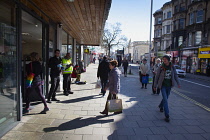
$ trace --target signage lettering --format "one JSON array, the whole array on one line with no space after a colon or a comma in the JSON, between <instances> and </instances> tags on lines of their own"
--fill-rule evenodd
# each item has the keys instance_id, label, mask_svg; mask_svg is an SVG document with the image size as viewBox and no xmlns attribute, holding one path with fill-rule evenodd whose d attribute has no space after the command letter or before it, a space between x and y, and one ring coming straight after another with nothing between
<instances>
[{"instance_id":1,"label":"signage lettering","mask_svg":"<svg viewBox=\"0 0 210 140\"><path fill-rule=\"evenodd\" d=\"M200 54L210 54L210 51L200 51Z\"/></svg>"}]
</instances>

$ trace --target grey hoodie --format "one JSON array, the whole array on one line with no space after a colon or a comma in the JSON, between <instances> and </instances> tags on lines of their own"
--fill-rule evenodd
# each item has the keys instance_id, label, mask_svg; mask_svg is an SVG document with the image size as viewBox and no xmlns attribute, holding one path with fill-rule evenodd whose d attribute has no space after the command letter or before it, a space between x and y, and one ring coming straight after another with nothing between
<instances>
[{"instance_id":1,"label":"grey hoodie","mask_svg":"<svg viewBox=\"0 0 210 140\"><path fill-rule=\"evenodd\" d=\"M157 70L156 76L155 77L154 86L155 88L159 88L161 89L165 74L165 71L163 65L161 65ZM171 64L171 73L172 87L176 86L175 85L175 81L178 85L180 85L179 78L178 80L178 75L177 75L175 67Z\"/></svg>"}]
</instances>

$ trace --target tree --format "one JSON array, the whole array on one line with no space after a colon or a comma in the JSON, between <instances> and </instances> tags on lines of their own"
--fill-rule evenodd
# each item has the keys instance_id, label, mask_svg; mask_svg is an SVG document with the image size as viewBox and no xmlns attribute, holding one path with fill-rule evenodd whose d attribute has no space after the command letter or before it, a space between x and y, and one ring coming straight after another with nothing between
<instances>
[{"instance_id":1,"label":"tree","mask_svg":"<svg viewBox=\"0 0 210 140\"><path fill-rule=\"evenodd\" d=\"M120 27L121 25L120 23L117 23L113 24L106 24L106 26L104 30L103 36L102 47L103 47L108 50L108 56L110 56L110 52L114 45L115 46L125 46L123 45L127 42L127 38L125 36L121 35L121 31L122 31Z\"/></svg>"}]
</instances>

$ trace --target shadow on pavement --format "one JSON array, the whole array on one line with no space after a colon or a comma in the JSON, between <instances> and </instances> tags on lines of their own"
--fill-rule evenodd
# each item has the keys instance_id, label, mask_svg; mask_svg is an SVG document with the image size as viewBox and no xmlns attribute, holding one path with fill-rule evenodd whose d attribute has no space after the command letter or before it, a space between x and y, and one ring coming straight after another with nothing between
<instances>
[{"instance_id":1,"label":"shadow on pavement","mask_svg":"<svg viewBox=\"0 0 210 140\"><path fill-rule=\"evenodd\" d=\"M62 101L57 102L60 103L74 103L88 100L99 98L102 98L100 97L94 97L99 95L91 95L93 96L89 96L78 98L73 99Z\"/></svg>"},{"instance_id":2,"label":"shadow on pavement","mask_svg":"<svg viewBox=\"0 0 210 140\"><path fill-rule=\"evenodd\" d=\"M85 118L87 119L82 119L82 117L79 117L73 120L66 122L62 124L57 127L52 127L44 128L43 131L48 132L52 132L57 130L62 131L72 130L75 129L80 128L94 124L97 124L102 123L100 124L114 122L114 119L104 120L99 120L105 117L107 116L95 116L97 117Z\"/></svg>"}]
</instances>

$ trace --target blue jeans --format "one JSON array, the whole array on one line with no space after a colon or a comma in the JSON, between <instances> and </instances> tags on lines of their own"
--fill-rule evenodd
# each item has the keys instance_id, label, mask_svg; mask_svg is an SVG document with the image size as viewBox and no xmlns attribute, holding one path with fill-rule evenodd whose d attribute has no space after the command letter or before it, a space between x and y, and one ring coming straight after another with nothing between
<instances>
[{"instance_id":1,"label":"blue jeans","mask_svg":"<svg viewBox=\"0 0 210 140\"><path fill-rule=\"evenodd\" d=\"M164 112L166 117L169 117L169 113L168 102L168 98L170 94L171 88L171 87L162 86L161 91L163 100L162 98L162 100L159 106L160 108L164 108Z\"/></svg>"}]
</instances>

